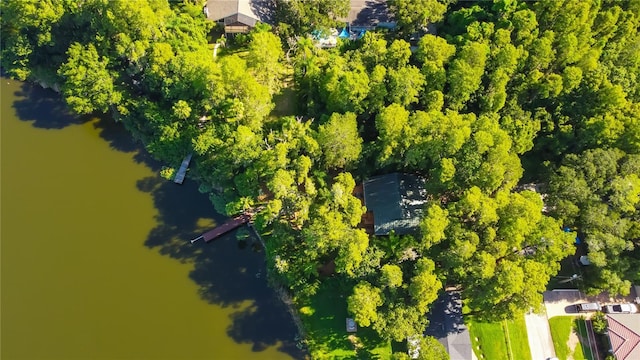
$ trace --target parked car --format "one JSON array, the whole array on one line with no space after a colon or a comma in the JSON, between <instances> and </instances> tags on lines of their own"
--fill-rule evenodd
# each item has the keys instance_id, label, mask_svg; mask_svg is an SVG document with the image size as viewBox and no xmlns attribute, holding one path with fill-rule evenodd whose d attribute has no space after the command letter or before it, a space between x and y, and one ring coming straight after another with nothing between
<instances>
[{"instance_id":1,"label":"parked car","mask_svg":"<svg viewBox=\"0 0 640 360\"><path fill-rule=\"evenodd\" d=\"M601 311L601 305L598 303L582 303L576 305L576 310L579 312L588 312Z\"/></svg>"},{"instance_id":2,"label":"parked car","mask_svg":"<svg viewBox=\"0 0 640 360\"><path fill-rule=\"evenodd\" d=\"M629 313L637 313L638 309L636 305L631 303L624 303L620 304L615 304L607 305L604 307L604 311L608 313L614 314Z\"/></svg>"}]
</instances>

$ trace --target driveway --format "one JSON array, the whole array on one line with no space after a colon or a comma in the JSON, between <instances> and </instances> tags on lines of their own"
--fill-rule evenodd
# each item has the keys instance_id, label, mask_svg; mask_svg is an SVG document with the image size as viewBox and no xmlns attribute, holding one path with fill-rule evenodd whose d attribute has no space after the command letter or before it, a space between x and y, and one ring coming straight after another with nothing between
<instances>
[{"instance_id":1,"label":"driveway","mask_svg":"<svg viewBox=\"0 0 640 360\"><path fill-rule=\"evenodd\" d=\"M555 290L551 291L543 292L544 304L546 309L547 317L551 318L555 316L580 315L587 315L590 313L578 313L576 310L575 305L579 303L590 302L583 293L577 290Z\"/></svg>"},{"instance_id":2,"label":"driveway","mask_svg":"<svg viewBox=\"0 0 640 360\"><path fill-rule=\"evenodd\" d=\"M527 329L528 340L530 348L531 354L533 360L542 359L546 359L556 356L548 321L547 316L542 314L529 313L531 314L525 314L525 321Z\"/></svg>"},{"instance_id":3,"label":"driveway","mask_svg":"<svg viewBox=\"0 0 640 360\"><path fill-rule=\"evenodd\" d=\"M603 293L596 296L587 296L578 290L562 289L548 291L543 293L544 303L548 318L551 318L555 316L583 316L588 319L594 314L592 313L580 313L576 311L575 305L580 303L597 302L602 305L606 304L626 302L633 302L634 298L634 293L625 297L619 296L615 298L606 293Z\"/></svg>"}]
</instances>

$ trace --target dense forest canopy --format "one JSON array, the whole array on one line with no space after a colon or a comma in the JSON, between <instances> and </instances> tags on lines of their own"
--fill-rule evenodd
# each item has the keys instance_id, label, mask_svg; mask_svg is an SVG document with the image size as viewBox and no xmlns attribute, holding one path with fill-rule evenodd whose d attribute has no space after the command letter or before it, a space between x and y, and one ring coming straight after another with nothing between
<instances>
[{"instance_id":1,"label":"dense forest canopy","mask_svg":"<svg viewBox=\"0 0 640 360\"><path fill-rule=\"evenodd\" d=\"M207 37L213 25L205 21L199 1L169 2L165 0L11 0L2 2L2 67L14 77L59 86L70 108L78 113L110 112L158 159L176 166L187 152L195 154L193 174L218 211L231 215L251 209L256 212L255 225L265 235L270 278L288 287L298 297L313 295L323 280L318 268L335 263L335 275L352 285L347 307L361 326L370 326L383 337L400 341L423 331L429 307L444 287L460 288L467 311L489 319L510 318L542 303L541 293L560 268L559 261L575 253L575 235L583 239L592 265L585 267L584 287L591 293L627 294L632 283L640 279L640 0L569 0L456 2L447 0L389 1L399 26L396 32L368 32L358 41L341 41L335 49L318 49L307 32L331 27L348 12L348 0L276 1L276 24L257 26L248 36L238 36L213 60ZM366 209L354 194L355 185L370 176L399 171L426 177L428 196L418 235L370 236L358 226ZM299 116L273 117L274 99L283 86L294 86ZM539 185L537 193L520 186L531 181ZM283 83L286 73L292 73L293 84Z\"/></svg>"}]
</instances>

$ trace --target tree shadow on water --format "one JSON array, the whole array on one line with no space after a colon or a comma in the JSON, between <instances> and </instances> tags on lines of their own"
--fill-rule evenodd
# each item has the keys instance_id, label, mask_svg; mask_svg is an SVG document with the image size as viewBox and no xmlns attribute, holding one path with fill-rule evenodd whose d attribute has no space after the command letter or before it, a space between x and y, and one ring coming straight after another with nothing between
<instances>
[{"instance_id":1,"label":"tree shadow on water","mask_svg":"<svg viewBox=\"0 0 640 360\"><path fill-rule=\"evenodd\" d=\"M157 176L140 179L137 184L139 190L151 194L158 212L157 219L158 224L149 234L144 245L181 262L194 264L189 276L197 285L200 297L208 303L225 308L232 309L231 319L232 323L227 330L227 334L238 343L251 344L253 351L258 352L276 346L280 352L287 354L293 358L304 358L304 354L295 347L296 328L285 306L280 302L275 293L268 285L265 276L264 254L252 239L239 241L236 237L242 230L232 231L209 243L200 240L192 245L189 240L197 237L214 226L223 223L226 219L213 211L213 207L205 195L198 192L197 185L187 179L183 185L176 185Z\"/></svg>"},{"instance_id":2,"label":"tree shadow on water","mask_svg":"<svg viewBox=\"0 0 640 360\"><path fill-rule=\"evenodd\" d=\"M232 315L232 323L227 330L227 334L238 343L247 343L252 344L252 350L256 352L262 351L273 346L277 346L279 351L287 354L296 359L301 359L305 358L305 352L297 348L295 339L297 331L287 312L284 304L271 292L271 296L260 300L260 305L249 307Z\"/></svg>"},{"instance_id":3,"label":"tree shadow on water","mask_svg":"<svg viewBox=\"0 0 640 360\"><path fill-rule=\"evenodd\" d=\"M142 145L134 140L121 123L116 122L109 114L78 115L73 113L65 103L60 94L50 89L46 89L36 84L25 82L21 82L19 90L14 93L18 99L12 105L16 111L17 116L21 121L32 122L33 127L45 129L62 129L72 125L79 125L94 121L93 125L99 132L100 137L109 143L110 147L120 152L135 152L134 159L137 163L143 163L155 171L159 171L161 165L148 154ZM2 74L1 79L5 81L10 80Z\"/></svg>"},{"instance_id":4,"label":"tree shadow on water","mask_svg":"<svg viewBox=\"0 0 640 360\"><path fill-rule=\"evenodd\" d=\"M189 240L225 221L224 217L216 213L206 196L199 193L197 185L187 177L184 185L178 185L155 175L138 180L136 185L139 190L152 196L157 212L157 226L149 232L144 245L180 262L193 264L193 269L188 277L198 285L198 292L202 299L210 304L231 309L231 324L227 330L227 335L239 344L251 344L255 353L274 347L293 358L304 358L304 354L295 347L296 329L285 307L268 286L265 277L264 254L252 246L252 240L240 242L236 239L236 233L232 232L208 244L202 242L191 244ZM24 82L16 95L20 98L12 104L21 120L33 123L34 127L46 129L62 129L69 126L90 122L113 150L133 154L134 161L145 165L158 173L162 164L151 157L140 144L133 140L122 124L116 122L109 116L88 116L78 117L70 112L58 93Z\"/></svg>"},{"instance_id":5,"label":"tree shadow on water","mask_svg":"<svg viewBox=\"0 0 640 360\"><path fill-rule=\"evenodd\" d=\"M123 152L136 152L134 159L137 163L143 163L150 167L152 170L157 171L160 167L159 162L153 159L150 154L148 154L142 145L134 140L130 133L125 128L122 123L116 121L109 115L98 116L96 122L93 123L94 128L99 131L100 137L107 141L112 149Z\"/></svg>"},{"instance_id":6,"label":"tree shadow on water","mask_svg":"<svg viewBox=\"0 0 640 360\"><path fill-rule=\"evenodd\" d=\"M13 106L19 119L32 123L34 127L45 129L62 129L71 125L77 125L85 123L91 120L94 117L90 115L79 116L72 113L67 106L59 94L50 89L45 89L38 85L24 82L15 94L19 99L14 102ZM7 80L3 76L2 80Z\"/></svg>"}]
</instances>

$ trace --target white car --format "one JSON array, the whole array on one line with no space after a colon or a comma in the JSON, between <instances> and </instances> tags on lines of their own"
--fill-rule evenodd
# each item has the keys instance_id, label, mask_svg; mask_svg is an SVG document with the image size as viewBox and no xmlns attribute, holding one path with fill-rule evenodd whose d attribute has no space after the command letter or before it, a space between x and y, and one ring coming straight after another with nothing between
<instances>
[{"instance_id":1,"label":"white car","mask_svg":"<svg viewBox=\"0 0 640 360\"><path fill-rule=\"evenodd\" d=\"M637 313L638 309L636 305L631 303L624 303L620 304L615 304L607 305L604 307L604 311L608 313L614 314L631 313Z\"/></svg>"}]
</instances>

